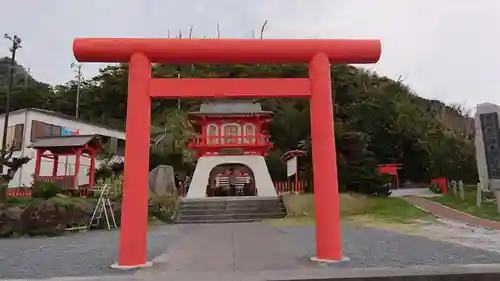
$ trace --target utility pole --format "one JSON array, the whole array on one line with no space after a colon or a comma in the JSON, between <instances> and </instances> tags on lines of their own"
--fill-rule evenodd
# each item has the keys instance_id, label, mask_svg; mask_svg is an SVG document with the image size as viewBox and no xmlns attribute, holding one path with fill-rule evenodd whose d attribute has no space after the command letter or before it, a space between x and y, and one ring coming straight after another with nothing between
<instances>
[{"instance_id":1,"label":"utility pole","mask_svg":"<svg viewBox=\"0 0 500 281\"><path fill-rule=\"evenodd\" d=\"M30 76L31 68L27 68L26 70L25 68L24 87L25 91L27 90L28 86L28 79Z\"/></svg>"},{"instance_id":2,"label":"utility pole","mask_svg":"<svg viewBox=\"0 0 500 281\"><path fill-rule=\"evenodd\" d=\"M179 111L181 108L181 103L180 99L177 99L177 107ZM180 70L181 72L180 68L177 68L177 78L180 79L181 77Z\"/></svg>"},{"instance_id":3,"label":"utility pole","mask_svg":"<svg viewBox=\"0 0 500 281\"><path fill-rule=\"evenodd\" d=\"M7 143L7 133L9 121L10 105L10 97L12 92L14 76L15 66L15 61L16 53L17 49L21 48L21 42L22 42L21 38L16 35L12 36L12 37L5 33L3 38L10 40L12 43L12 47L10 48L11 54L8 88L7 90L5 104L5 112L3 132L2 140L1 157L1 162L3 160L6 154L7 146L6 141ZM3 172L3 168L4 162L0 163L0 174L4 173Z\"/></svg>"},{"instance_id":4,"label":"utility pole","mask_svg":"<svg viewBox=\"0 0 500 281\"><path fill-rule=\"evenodd\" d=\"M72 62L71 67L76 73L77 83L76 103L75 115L78 119L79 115L79 107L80 93L82 77L82 73L81 68L82 70L82 66L81 64L73 63Z\"/></svg>"}]
</instances>

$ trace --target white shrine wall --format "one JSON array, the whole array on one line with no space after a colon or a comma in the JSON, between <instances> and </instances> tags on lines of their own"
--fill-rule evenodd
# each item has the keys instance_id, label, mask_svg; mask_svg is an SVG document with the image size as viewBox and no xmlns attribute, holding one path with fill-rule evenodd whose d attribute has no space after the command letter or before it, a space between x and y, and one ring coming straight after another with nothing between
<instances>
[{"instance_id":1,"label":"white shrine wall","mask_svg":"<svg viewBox=\"0 0 500 281\"><path fill-rule=\"evenodd\" d=\"M258 197L277 197L278 195L276 191L267 167L264 157L251 155L240 155L236 156L230 155L232 156L204 156L199 158L189 188L186 198L206 198L206 190L209 180L210 173L214 167L224 164L240 164L245 165L252 170L254 177Z\"/></svg>"}]
</instances>

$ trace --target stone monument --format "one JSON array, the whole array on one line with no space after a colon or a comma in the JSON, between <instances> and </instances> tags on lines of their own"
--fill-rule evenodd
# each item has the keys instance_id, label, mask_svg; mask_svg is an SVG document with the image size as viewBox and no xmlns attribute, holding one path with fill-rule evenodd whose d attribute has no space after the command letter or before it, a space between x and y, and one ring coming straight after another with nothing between
<instances>
[{"instance_id":1,"label":"stone monument","mask_svg":"<svg viewBox=\"0 0 500 281\"><path fill-rule=\"evenodd\" d=\"M500 106L489 103L483 103L477 105L474 123L475 125L475 138L476 156L479 178L483 190L493 191L495 193L497 200L497 206L500 212L500 129L499 124L500 110Z\"/></svg>"},{"instance_id":2,"label":"stone monument","mask_svg":"<svg viewBox=\"0 0 500 281\"><path fill-rule=\"evenodd\" d=\"M170 194L176 192L176 188L174 178L174 170L172 166L166 165L160 165L155 168L149 172L149 188L150 192L158 196L161 196L166 194Z\"/></svg>"}]
</instances>

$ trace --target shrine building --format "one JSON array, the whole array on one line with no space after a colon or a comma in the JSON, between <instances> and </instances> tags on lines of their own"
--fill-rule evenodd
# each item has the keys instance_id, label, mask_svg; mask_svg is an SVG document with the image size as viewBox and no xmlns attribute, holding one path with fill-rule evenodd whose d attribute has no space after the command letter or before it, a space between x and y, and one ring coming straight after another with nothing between
<instances>
[{"instance_id":1,"label":"shrine building","mask_svg":"<svg viewBox=\"0 0 500 281\"><path fill-rule=\"evenodd\" d=\"M33 108L27 108L10 112L7 133L6 146L13 152L12 157L29 157L30 161L18 170L13 180L9 183L9 187L30 187L34 176L45 178L66 178L73 177L75 186L91 184L88 171L90 167L99 166L99 163L92 163L91 159L96 157L89 157L87 148L94 147L97 139L99 143L99 150L103 149L107 152L114 154L117 162L123 159L125 143L125 133L104 125L86 121L69 115L48 110ZM37 150L51 152L37 157ZM5 114L0 114L0 124L4 123ZM55 152L60 154L56 160L53 156ZM0 136L4 133L1 127ZM78 151L83 152L80 158Z\"/></svg>"},{"instance_id":2,"label":"shrine building","mask_svg":"<svg viewBox=\"0 0 500 281\"><path fill-rule=\"evenodd\" d=\"M188 147L195 151L198 162L187 192L186 198L224 197L235 196L278 197L264 158L272 147L268 125L274 113L262 110L261 105L252 101L236 100L230 100L202 104L199 110L188 114L192 125L198 133L198 136L193 138Z\"/></svg>"}]
</instances>

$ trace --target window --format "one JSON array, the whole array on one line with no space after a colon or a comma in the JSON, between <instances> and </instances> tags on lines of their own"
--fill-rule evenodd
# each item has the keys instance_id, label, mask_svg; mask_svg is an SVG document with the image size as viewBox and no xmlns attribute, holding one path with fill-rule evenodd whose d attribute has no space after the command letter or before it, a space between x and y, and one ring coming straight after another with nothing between
<instances>
[{"instance_id":1,"label":"window","mask_svg":"<svg viewBox=\"0 0 500 281\"><path fill-rule=\"evenodd\" d=\"M245 142L246 143L255 143L255 126L252 124L247 124L244 126Z\"/></svg>"},{"instance_id":2,"label":"window","mask_svg":"<svg viewBox=\"0 0 500 281\"><path fill-rule=\"evenodd\" d=\"M224 125L224 135L225 143L231 144L234 143L241 143L240 132L240 128L239 124L228 124Z\"/></svg>"},{"instance_id":3,"label":"window","mask_svg":"<svg viewBox=\"0 0 500 281\"><path fill-rule=\"evenodd\" d=\"M39 138L55 136L61 136L62 132L62 127L45 123L40 121L33 120L32 122L31 133L30 141L33 142L37 140Z\"/></svg>"},{"instance_id":4,"label":"window","mask_svg":"<svg viewBox=\"0 0 500 281\"><path fill-rule=\"evenodd\" d=\"M207 128L207 143L210 144L218 144L218 126L214 124L210 124Z\"/></svg>"},{"instance_id":5,"label":"window","mask_svg":"<svg viewBox=\"0 0 500 281\"><path fill-rule=\"evenodd\" d=\"M23 142L24 128L24 124L16 124L18 125L9 126L7 130L6 139L6 146L7 150L12 151L18 151L22 149Z\"/></svg>"}]
</instances>

